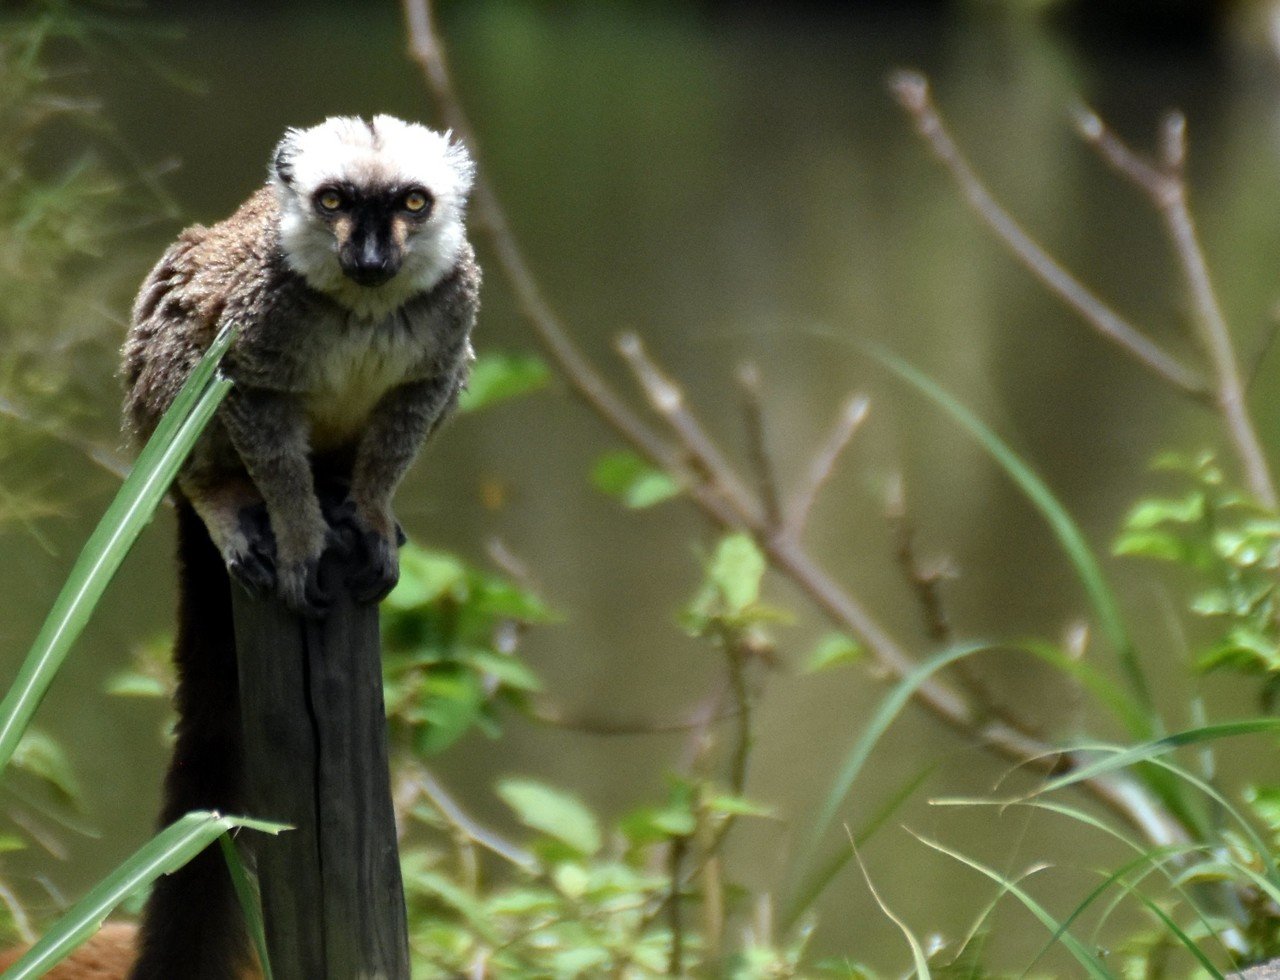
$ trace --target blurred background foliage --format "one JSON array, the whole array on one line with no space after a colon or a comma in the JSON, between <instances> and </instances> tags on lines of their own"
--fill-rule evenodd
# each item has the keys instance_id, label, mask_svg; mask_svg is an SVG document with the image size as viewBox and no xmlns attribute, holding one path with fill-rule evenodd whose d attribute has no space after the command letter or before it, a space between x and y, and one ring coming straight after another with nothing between
<instances>
[{"instance_id":1,"label":"blurred background foliage","mask_svg":"<svg viewBox=\"0 0 1280 980\"><path fill-rule=\"evenodd\" d=\"M904 64L926 69L959 138L1000 196L1086 281L1175 351L1188 350L1180 288L1154 218L1072 135L1065 110L1084 99L1144 147L1167 106L1189 117L1192 199L1242 357L1258 372L1251 391L1264 443L1280 447L1280 378L1271 348L1280 246L1275 5L1261 2L1133 2L587 3L452 0L440 10L462 98L478 129L481 157L548 294L610 378L631 385L610 344L624 328L642 334L734 459L749 454L734 371L744 359L757 363L779 482L795 485L839 404L855 389L871 395L871 419L816 508L810 548L921 657L935 649L894 558L895 529L882 518L887 490L904 486L922 550L948 555L942 589L957 637L1042 638L1093 659L1080 586L1035 510L976 446L860 352L854 341L875 341L909 358L998 430L1051 486L1106 561L1170 730L1274 709L1277 667L1275 518L1242 500L1211 423L1114 355L1049 298L976 223L884 91L886 73ZM885 694L859 649L764 568L750 543L711 534L667 478L635 461L541 366L512 296L477 235L487 277L478 346L489 357L470 405L428 452L399 497L398 514L416 543L386 614L389 696L410 834L406 854L416 945L445 976L488 957L495 976L659 975L676 967L751 976L890 974L910 961L905 943L848 861L794 930L766 898L794 887L792 861L844 758ZM34 0L0 6L0 526L0 662L15 670L82 540L118 484L115 359L135 284L181 224L220 219L262 181L269 150L285 127L348 111L433 118L394 4L85 4ZM974 964L1068 976L1076 968L1020 904L1008 900L988 919L976 872L900 831L903 823L1015 878L1034 863L1036 894L1060 916L1085 913L1116 974L1186 973L1194 961L1176 935L1135 901L1100 911L1080 898L1133 853L1083 821L1029 808L929 807L929 798L986 794L1007 768L910 710L889 731L840 811L887 906L901 913L944 975L981 976ZM100 694L164 694L171 575L167 518L137 548L44 708L24 760L34 789L7 780L4 889L43 921L148 836L163 764L163 701ZM1098 705L1051 668L999 653L972 668L997 705L1028 715L1053 737L1115 733ZM1213 911L1255 927L1227 939L1251 956L1276 953L1276 907L1265 849L1239 828L1212 836L1216 857L1184 865L1183 889L1242 879L1253 907ZM1270 740L1198 761L1261 834L1274 833L1279 771ZM749 694L750 718L706 719L733 684ZM1177 463L1153 477L1148 461L1173 448ZM1209 930L1183 915L1194 942Z\"/></svg>"}]
</instances>

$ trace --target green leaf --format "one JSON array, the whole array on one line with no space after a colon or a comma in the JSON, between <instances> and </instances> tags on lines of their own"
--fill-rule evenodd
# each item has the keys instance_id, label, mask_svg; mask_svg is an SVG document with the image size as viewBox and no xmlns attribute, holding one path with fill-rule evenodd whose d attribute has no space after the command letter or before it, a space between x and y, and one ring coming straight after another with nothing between
<instances>
[{"instance_id":1,"label":"green leaf","mask_svg":"<svg viewBox=\"0 0 1280 980\"><path fill-rule=\"evenodd\" d=\"M835 666L856 663L865 657L865 650L856 640L846 634L838 632L830 632L821 639L807 658L803 669L807 673L815 673Z\"/></svg>"},{"instance_id":2,"label":"green leaf","mask_svg":"<svg viewBox=\"0 0 1280 980\"><path fill-rule=\"evenodd\" d=\"M574 862L563 862L555 867L551 878L559 891L566 897L572 900L577 900L583 897L590 884L590 878L587 871L581 864Z\"/></svg>"},{"instance_id":3,"label":"green leaf","mask_svg":"<svg viewBox=\"0 0 1280 980\"><path fill-rule=\"evenodd\" d=\"M227 831L242 827L274 834L289 828L283 825L235 817L225 817L205 812L195 812L186 815L158 834L68 910L5 974L5 980L33 980L44 975L96 932L110 912L125 898L161 875L171 873L189 861Z\"/></svg>"},{"instance_id":4,"label":"green leaf","mask_svg":"<svg viewBox=\"0 0 1280 980\"><path fill-rule=\"evenodd\" d=\"M673 837L687 837L693 834L697 827L697 818L688 808L679 806L639 808L629 813L621 820L619 829L632 845L642 845Z\"/></svg>"},{"instance_id":5,"label":"green leaf","mask_svg":"<svg viewBox=\"0 0 1280 980\"><path fill-rule=\"evenodd\" d=\"M485 703L486 698L481 679L472 671L450 666L430 670L422 683L420 713L416 744L418 751L430 755L438 754L458 740L477 721Z\"/></svg>"},{"instance_id":6,"label":"green leaf","mask_svg":"<svg viewBox=\"0 0 1280 980\"><path fill-rule=\"evenodd\" d=\"M458 558L443 552L427 550L407 543L400 552L400 581L385 600L385 604L396 610L412 610L435 601L446 595L459 601L464 601L468 593L468 578L466 566Z\"/></svg>"},{"instance_id":7,"label":"green leaf","mask_svg":"<svg viewBox=\"0 0 1280 980\"><path fill-rule=\"evenodd\" d=\"M247 929L257 955L263 980L273 980L273 972L270 963L265 932L265 924L256 892L240 854L229 835L223 834L218 839Z\"/></svg>"},{"instance_id":8,"label":"green leaf","mask_svg":"<svg viewBox=\"0 0 1280 980\"><path fill-rule=\"evenodd\" d=\"M509 779L499 782L497 793L516 813L522 823L565 844L578 853L587 856L595 854L602 846L601 834L595 818L587 808L574 798L539 783L523 779Z\"/></svg>"},{"instance_id":9,"label":"green leaf","mask_svg":"<svg viewBox=\"0 0 1280 980\"><path fill-rule=\"evenodd\" d=\"M1174 500L1155 498L1140 501L1130 512L1124 522L1126 528L1132 530L1149 530L1166 523L1179 524L1197 524L1206 518L1206 501L1204 493L1200 491L1193 491L1181 500Z\"/></svg>"},{"instance_id":10,"label":"green leaf","mask_svg":"<svg viewBox=\"0 0 1280 980\"><path fill-rule=\"evenodd\" d=\"M116 674L109 678L105 688L107 693L115 696L147 698L165 698L168 693L165 684L157 678L136 672L125 671Z\"/></svg>"},{"instance_id":11,"label":"green leaf","mask_svg":"<svg viewBox=\"0 0 1280 980\"><path fill-rule=\"evenodd\" d=\"M767 818L773 818L777 815L772 809L739 796L727 795L712 796L706 803L706 808L712 812L728 816L741 816Z\"/></svg>"},{"instance_id":12,"label":"green leaf","mask_svg":"<svg viewBox=\"0 0 1280 980\"><path fill-rule=\"evenodd\" d=\"M81 552L23 664L0 705L0 771L8 764L36 709L107 586L139 534L152 517L190 451L232 384L214 374L217 366L235 336L233 327L224 327L192 373L139 456L137 462Z\"/></svg>"},{"instance_id":13,"label":"green leaf","mask_svg":"<svg viewBox=\"0 0 1280 980\"><path fill-rule=\"evenodd\" d=\"M463 413L475 411L504 400L534 392L545 387L550 380L550 371L543 361L533 355L490 352L479 355L472 367L468 384L458 400L458 411Z\"/></svg>"},{"instance_id":14,"label":"green leaf","mask_svg":"<svg viewBox=\"0 0 1280 980\"><path fill-rule=\"evenodd\" d=\"M759 599L761 584L766 567L766 560L750 536L742 533L733 533L721 539L708 570L708 578L713 583L723 600L728 614L735 617Z\"/></svg>"},{"instance_id":15,"label":"green leaf","mask_svg":"<svg viewBox=\"0 0 1280 980\"><path fill-rule=\"evenodd\" d=\"M1192 543L1171 532L1160 530L1123 531L1112 544L1112 554L1118 557L1137 557L1198 567L1203 561L1203 552Z\"/></svg>"},{"instance_id":16,"label":"green leaf","mask_svg":"<svg viewBox=\"0 0 1280 980\"><path fill-rule=\"evenodd\" d=\"M542 690L541 682L528 666L513 656L482 650L476 650L468 657L475 668L494 678L503 686L510 689L528 692L538 692Z\"/></svg>"},{"instance_id":17,"label":"green leaf","mask_svg":"<svg viewBox=\"0 0 1280 980\"><path fill-rule=\"evenodd\" d=\"M81 797L81 792L69 762L63 750L52 737L35 729L28 729L21 740L12 758L12 765L43 781L58 793L65 802L76 803Z\"/></svg>"},{"instance_id":18,"label":"green leaf","mask_svg":"<svg viewBox=\"0 0 1280 980\"><path fill-rule=\"evenodd\" d=\"M599 459L592 470L591 478L594 485L603 492L621 500L628 508L639 509L650 507L680 494L682 489L675 479L663 470L653 466L631 451L619 451L607 454Z\"/></svg>"},{"instance_id":19,"label":"green leaf","mask_svg":"<svg viewBox=\"0 0 1280 980\"><path fill-rule=\"evenodd\" d=\"M556 977L572 980L576 978L608 975L607 965L613 960L608 951L599 947L575 945L574 948L566 949L555 953L552 958L552 966Z\"/></svg>"}]
</instances>

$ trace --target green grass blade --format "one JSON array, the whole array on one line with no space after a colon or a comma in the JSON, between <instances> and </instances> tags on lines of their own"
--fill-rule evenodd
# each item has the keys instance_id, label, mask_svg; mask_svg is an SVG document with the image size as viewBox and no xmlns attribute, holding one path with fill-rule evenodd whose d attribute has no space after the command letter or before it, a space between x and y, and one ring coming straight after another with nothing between
<instances>
[{"instance_id":1,"label":"green grass blade","mask_svg":"<svg viewBox=\"0 0 1280 980\"><path fill-rule=\"evenodd\" d=\"M1223 738L1252 734L1280 732L1280 718L1255 718L1198 727L1167 735L1124 749L1113 746L1091 746L1085 747L1113 753L1106 758L1085 764L1070 772L1049 781L1025 799L1049 793L1073 784L1157 758L1182 746L1214 741Z\"/></svg>"},{"instance_id":2,"label":"green grass blade","mask_svg":"<svg viewBox=\"0 0 1280 980\"><path fill-rule=\"evenodd\" d=\"M267 949L265 927L257 894L238 851L229 834L222 834L218 840L226 862L251 940L256 950L263 980L274 980Z\"/></svg>"},{"instance_id":3,"label":"green grass blade","mask_svg":"<svg viewBox=\"0 0 1280 980\"><path fill-rule=\"evenodd\" d=\"M928 964L928 960L922 945L907 924L893 912L877 891L865 865L862 860L855 843L851 840L850 849L862 873L865 882L874 900L886 917L890 919L903 935L911 949L916 976L921 980L931 980L931 974Z\"/></svg>"},{"instance_id":4,"label":"green grass blade","mask_svg":"<svg viewBox=\"0 0 1280 980\"><path fill-rule=\"evenodd\" d=\"M1055 933L1059 932L1060 924L1048 911L1020 886L998 872L974 860L939 843L912 832L923 844L960 862L989 878L1018 899L1046 928ZM1058 938L1061 943L1095 980L1112 980L1112 976L1094 954L1087 949L1068 931L1062 930Z\"/></svg>"},{"instance_id":5,"label":"green grass blade","mask_svg":"<svg viewBox=\"0 0 1280 980\"><path fill-rule=\"evenodd\" d=\"M1194 897L1167 866L1170 860L1209 850L1211 846L1204 843L1171 844L1149 849L1099 818L1083 810L1054 801L1036 799L1027 801L1008 800L958 799L938 799L930 802L938 806L983 806L1005 808L1009 806L1026 806L1057 814L1099 831L1117 840L1138 855L1138 860L1127 863L1121 870L1125 873L1144 862L1160 872L1192 910L1208 935L1213 933L1213 928ZM1068 927L1106 888L1100 887L1077 906L1062 923ZM1024 971L1024 977L1040 958L1044 956L1056 941L1056 937L1045 945ZM1226 945L1221 946L1228 957L1234 955ZM1280 891L1275 896L1280 903ZM1269 888L1276 888L1268 883Z\"/></svg>"},{"instance_id":6,"label":"green grass blade","mask_svg":"<svg viewBox=\"0 0 1280 980\"><path fill-rule=\"evenodd\" d=\"M972 643L951 647L927 659L898 681L881 702L871 720L850 750L835 779L818 814L808 839L796 863L797 878L803 876L811 862L824 834L830 828L841 805L877 743L921 685L940 670L968 656L996 648L986 643ZM816 894L810 882L795 890L798 895ZM789 911L787 918L793 917Z\"/></svg>"},{"instance_id":7,"label":"green grass blade","mask_svg":"<svg viewBox=\"0 0 1280 980\"><path fill-rule=\"evenodd\" d=\"M1065 552L1085 590L1101 628L1116 651L1120 668L1146 720L1143 730L1133 733L1141 737L1149 737L1159 731L1159 722L1146 678L1138 659L1135 648L1120 614L1118 603L1082 533L1065 509L1031 467L972 412L919 370L887 351L868 348L873 356L941 409L962 428L994 459L1045 519Z\"/></svg>"},{"instance_id":8,"label":"green grass blade","mask_svg":"<svg viewBox=\"0 0 1280 980\"><path fill-rule=\"evenodd\" d=\"M232 331L224 330L189 378L81 552L14 681L0 705L0 772L7 765L39 704L73 644L88 621L105 588L166 493L186 457L231 385L229 381L214 376L215 367L232 340Z\"/></svg>"},{"instance_id":9,"label":"green grass blade","mask_svg":"<svg viewBox=\"0 0 1280 980\"><path fill-rule=\"evenodd\" d=\"M162 874L170 873L183 865L228 830L241 827L272 833L287 829L282 825L235 817L225 817L206 812L194 812L185 816L158 834L66 912L51 929L5 973L5 980L25 980L42 976L96 932L109 913L124 899Z\"/></svg>"},{"instance_id":10,"label":"green grass blade","mask_svg":"<svg viewBox=\"0 0 1280 980\"><path fill-rule=\"evenodd\" d=\"M842 849L807 881L802 892L791 902L782 919L782 933L789 933L803 914L807 911L854 857L853 849ZM904 782L860 829L854 835L854 844L861 849L936 770L936 765L930 765Z\"/></svg>"},{"instance_id":11,"label":"green grass blade","mask_svg":"<svg viewBox=\"0 0 1280 980\"><path fill-rule=\"evenodd\" d=\"M1117 883L1141 902L1178 940L1210 975L1214 980L1224 980L1223 975L1209 959L1196 943L1152 900L1125 881L1121 880Z\"/></svg>"},{"instance_id":12,"label":"green grass blade","mask_svg":"<svg viewBox=\"0 0 1280 980\"><path fill-rule=\"evenodd\" d=\"M1264 841L1250 821L1212 784L1183 767L1164 759L1152 759L1150 764L1166 770L1185 784L1192 786L1218 805L1221 810L1234 820L1245 836L1253 846L1268 875L1273 882L1280 883L1280 878L1271 849Z\"/></svg>"}]
</instances>

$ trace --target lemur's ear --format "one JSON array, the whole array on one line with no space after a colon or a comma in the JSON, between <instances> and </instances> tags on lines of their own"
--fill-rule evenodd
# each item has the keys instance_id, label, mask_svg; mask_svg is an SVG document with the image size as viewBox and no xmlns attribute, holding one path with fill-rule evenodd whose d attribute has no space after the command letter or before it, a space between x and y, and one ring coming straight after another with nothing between
<instances>
[{"instance_id":1,"label":"lemur's ear","mask_svg":"<svg viewBox=\"0 0 1280 980\"><path fill-rule=\"evenodd\" d=\"M460 198L466 199L472 189L474 181L476 168L474 161L466 146L449 131L445 133L444 137L448 144L446 156L457 177L457 192Z\"/></svg>"},{"instance_id":2,"label":"lemur's ear","mask_svg":"<svg viewBox=\"0 0 1280 980\"><path fill-rule=\"evenodd\" d=\"M297 129L288 129L272 155L271 175L281 183L287 186L292 186L294 181L293 157L296 151L296 143Z\"/></svg>"}]
</instances>

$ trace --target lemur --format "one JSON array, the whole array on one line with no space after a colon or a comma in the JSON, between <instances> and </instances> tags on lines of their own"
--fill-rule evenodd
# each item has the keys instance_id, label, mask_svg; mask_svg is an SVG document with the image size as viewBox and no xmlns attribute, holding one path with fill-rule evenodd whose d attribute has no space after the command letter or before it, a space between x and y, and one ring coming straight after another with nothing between
<instances>
[{"instance_id":1,"label":"lemur","mask_svg":"<svg viewBox=\"0 0 1280 980\"><path fill-rule=\"evenodd\" d=\"M141 286L123 354L126 423L135 441L144 442L222 326L232 323L239 331L220 369L234 383L176 480L180 599L175 655L178 723L160 821L166 825L195 808L241 813L244 804L237 668L230 607L232 583L256 596L274 594L301 616L322 616L329 600L316 574L324 550L344 541L355 571L347 584L357 601L374 602L386 595L398 579L398 526L391 512L392 493L421 446L455 404L472 358L470 335L477 314L480 273L465 231L465 209L474 164L463 146L423 126L380 114L369 120L336 116L308 129L289 129L274 152L267 181L228 220L183 231ZM143 914L134 980L230 980L251 960L229 875L217 847L157 882Z\"/></svg>"}]
</instances>

